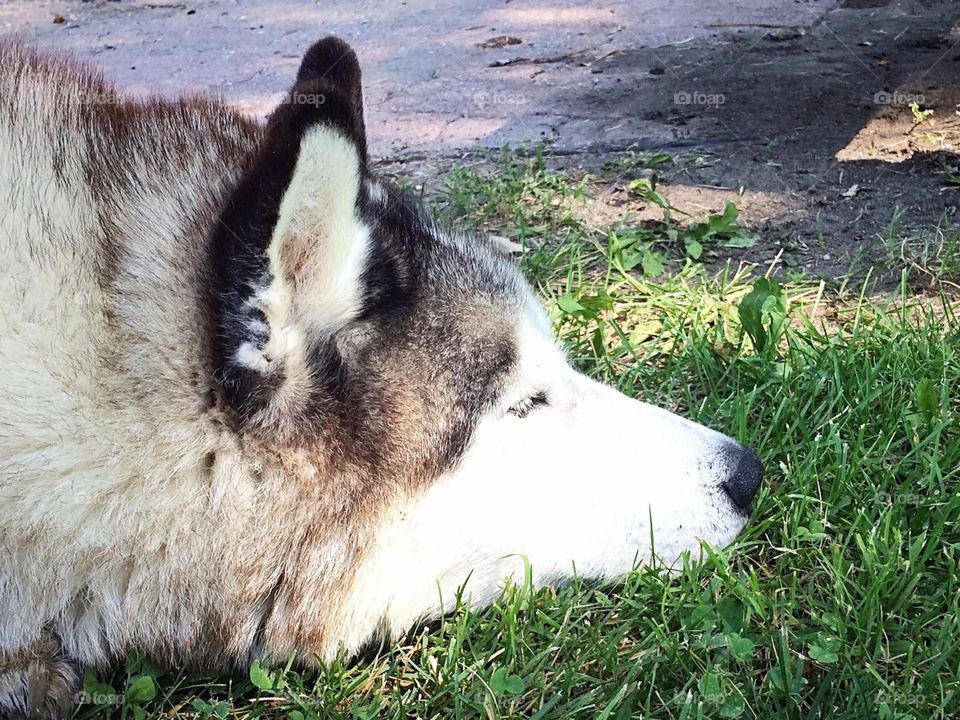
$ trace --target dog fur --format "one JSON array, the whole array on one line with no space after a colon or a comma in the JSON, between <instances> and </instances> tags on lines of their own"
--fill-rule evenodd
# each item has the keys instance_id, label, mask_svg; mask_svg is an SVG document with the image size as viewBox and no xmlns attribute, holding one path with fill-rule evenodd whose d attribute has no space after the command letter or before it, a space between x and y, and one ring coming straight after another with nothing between
<instances>
[{"instance_id":1,"label":"dog fur","mask_svg":"<svg viewBox=\"0 0 960 720\"><path fill-rule=\"evenodd\" d=\"M760 477L754 455L729 439L576 376L550 338L547 318L512 262L495 245L441 229L407 196L375 177L367 157L358 60L345 43L329 37L308 50L289 96L262 127L213 99L129 100L83 66L14 45L0 45L0 364L0 717L59 717L69 710L83 666L107 667L134 649L163 663L217 670L296 653L306 661L355 652L377 634L393 635L440 611L468 576L474 604L488 603L525 554L538 566L537 583L560 581L576 563L584 576L613 577L650 552L650 506L664 507L664 546L671 558L702 540L729 542L746 522L742 502L730 503L731 482L746 483L749 503ZM620 408L650 442L654 460L640 489L602 486L595 497L574 475L591 467L567 457L571 474L552 493L523 489L522 477L534 477L575 423L602 428L610 408ZM541 503L540 519L529 521L486 500L514 482L518 505ZM671 484L676 476L689 480L689 499L676 500L648 483ZM509 438L544 423L527 451ZM586 517L583 533L544 529L553 522L575 523ZM631 515L610 515L617 504L631 505Z\"/></svg>"}]
</instances>

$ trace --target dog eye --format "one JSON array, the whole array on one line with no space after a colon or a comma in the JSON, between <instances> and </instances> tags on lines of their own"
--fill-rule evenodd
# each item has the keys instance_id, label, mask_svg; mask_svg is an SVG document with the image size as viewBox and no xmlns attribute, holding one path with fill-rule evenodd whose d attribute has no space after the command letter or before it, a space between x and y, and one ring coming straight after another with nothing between
<instances>
[{"instance_id":1,"label":"dog eye","mask_svg":"<svg viewBox=\"0 0 960 720\"><path fill-rule=\"evenodd\" d=\"M539 392L527 398L512 406L507 412L514 415L519 418L524 418L534 409L541 406L547 405L547 398L545 392Z\"/></svg>"}]
</instances>

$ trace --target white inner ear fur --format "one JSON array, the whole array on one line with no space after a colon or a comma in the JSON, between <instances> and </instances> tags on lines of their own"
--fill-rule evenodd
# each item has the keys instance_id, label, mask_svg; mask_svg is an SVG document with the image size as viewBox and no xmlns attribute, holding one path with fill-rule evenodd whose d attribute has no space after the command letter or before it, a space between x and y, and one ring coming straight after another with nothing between
<instances>
[{"instance_id":1,"label":"white inner ear fur","mask_svg":"<svg viewBox=\"0 0 960 720\"><path fill-rule=\"evenodd\" d=\"M360 312L362 300L362 275L370 248L370 230L358 216L356 206L361 179L359 154L354 144L332 127L320 126L308 130L303 137L293 176L280 205L279 216L268 249L270 284L257 292L252 303L266 314L269 336L261 351L252 343L244 343L237 355L237 361L248 367L263 371L276 359L284 359L288 378L295 378L303 368L305 337L309 334L332 334Z\"/></svg>"}]
</instances>

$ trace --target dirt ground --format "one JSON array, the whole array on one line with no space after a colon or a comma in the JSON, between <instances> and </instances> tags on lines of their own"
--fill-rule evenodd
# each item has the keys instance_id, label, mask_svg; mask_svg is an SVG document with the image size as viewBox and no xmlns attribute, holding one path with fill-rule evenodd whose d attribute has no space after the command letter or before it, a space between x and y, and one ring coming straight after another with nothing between
<instances>
[{"instance_id":1,"label":"dirt ground","mask_svg":"<svg viewBox=\"0 0 960 720\"><path fill-rule=\"evenodd\" d=\"M960 3L944 0L758 0L751 2L680 0L477 0L372 2L285 0L36 2L0 0L0 35L69 51L95 62L133 94L195 91L221 94L247 111L263 117L292 78L300 55L313 39L328 33L340 34L356 46L365 66L367 112L373 153L389 170L435 190L452 162L484 163L484 149L545 144L555 165L603 174L605 180L593 186L591 210L599 217L643 208L626 193L626 182L640 170L630 159L651 150L667 150L677 163L664 171L662 189L673 204L697 216L722 209L725 200L735 200L761 242L738 257L765 264L779 255L782 268L835 278L892 252L880 239L897 216L896 238L936 236L936 227L955 226L960 166Z\"/></svg>"},{"instance_id":2,"label":"dirt ground","mask_svg":"<svg viewBox=\"0 0 960 720\"><path fill-rule=\"evenodd\" d=\"M877 237L888 233L896 211L901 212L893 241L934 234L934 227L957 226L956 210L959 187L950 181L960 145L960 24L960 4L944 2L903 3L853 2L829 12L804 32L754 32L724 44L705 43L635 50L607 60L611 71L650 64L654 51L664 82L649 82L642 93L598 94L582 100L604 114L632 101L632 111L669 124L676 140L666 146L680 153L680 169L669 174L671 201L690 212L718 211L727 199L737 200L746 222L757 231L762 241L745 254L751 261L768 262L782 250L784 264L831 278L878 259L890 251ZM704 105L677 104L674 93L706 97ZM724 100L711 105L711 95Z\"/></svg>"}]
</instances>

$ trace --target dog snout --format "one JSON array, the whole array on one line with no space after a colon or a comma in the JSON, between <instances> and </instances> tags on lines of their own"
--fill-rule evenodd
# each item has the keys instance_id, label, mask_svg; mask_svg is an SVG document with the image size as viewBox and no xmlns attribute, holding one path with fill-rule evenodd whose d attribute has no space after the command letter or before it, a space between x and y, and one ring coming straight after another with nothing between
<instances>
[{"instance_id":1,"label":"dog snout","mask_svg":"<svg viewBox=\"0 0 960 720\"><path fill-rule=\"evenodd\" d=\"M727 478L720 484L728 496L737 507L746 511L757 493L763 478L763 466L756 452L751 448L739 444L733 449L727 451L729 455L729 466L732 470Z\"/></svg>"}]
</instances>

